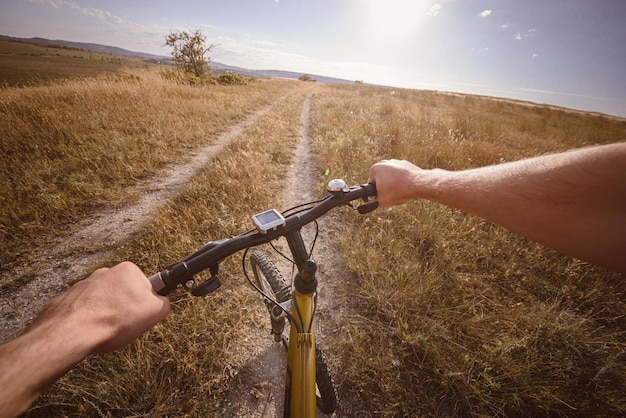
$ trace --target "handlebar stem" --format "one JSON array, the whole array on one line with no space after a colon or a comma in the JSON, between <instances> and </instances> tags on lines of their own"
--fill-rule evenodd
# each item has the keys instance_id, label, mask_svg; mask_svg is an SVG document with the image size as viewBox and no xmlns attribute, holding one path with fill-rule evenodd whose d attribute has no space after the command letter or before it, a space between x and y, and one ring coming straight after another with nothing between
<instances>
[{"instance_id":1,"label":"handlebar stem","mask_svg":"<svg viewBox=\"0 0 626 418\"><path fill-rule=\"evenodd\" d=\"M308 255L305 246L301 233L300 228L292 231L284 235L287 241L290 249L293 256L294 261L299 271L302 275L305 263L308 259Z\"/></svg>"}]
</instances>

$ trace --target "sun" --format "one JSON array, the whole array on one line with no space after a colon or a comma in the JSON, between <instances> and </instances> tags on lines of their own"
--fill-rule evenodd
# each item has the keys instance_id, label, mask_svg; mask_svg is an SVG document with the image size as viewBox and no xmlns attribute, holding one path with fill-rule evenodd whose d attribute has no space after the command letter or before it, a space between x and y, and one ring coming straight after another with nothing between
<instances>
[{"instance_id":1,"label":"sun","mask_svg":"<svg viewBox=\"0 0 626 418\"><path fill-rule=\"evenodd\" d=\"M397 41L405 39L416 33L423 19L432 5L433 0L366 0L366 5L372 34L378 38L390 41Z\"/></svg>"}]
</instances>

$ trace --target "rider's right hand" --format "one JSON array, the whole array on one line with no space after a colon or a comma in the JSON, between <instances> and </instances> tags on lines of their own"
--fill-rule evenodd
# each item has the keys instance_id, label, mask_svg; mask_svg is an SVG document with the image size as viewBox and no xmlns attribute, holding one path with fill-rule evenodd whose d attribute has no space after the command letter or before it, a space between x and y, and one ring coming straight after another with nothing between
<instances>
[{"instance_id":1,"label":"rider's right hand","mask_svg":"<svg viewBox=\"0 0 626 418\"><path fill-rule=\"evenodd\" d=\"M370 168L369 177L369 182L375 181L376 185L377 195L375 200L379 202L379 207L385 207L403 204L412 199L423 198L427 196L427 186L432 178L433 170L424 170L407 161L394 159L390 160L384 160L375 164Z\"/></svg>"}]
</instances>

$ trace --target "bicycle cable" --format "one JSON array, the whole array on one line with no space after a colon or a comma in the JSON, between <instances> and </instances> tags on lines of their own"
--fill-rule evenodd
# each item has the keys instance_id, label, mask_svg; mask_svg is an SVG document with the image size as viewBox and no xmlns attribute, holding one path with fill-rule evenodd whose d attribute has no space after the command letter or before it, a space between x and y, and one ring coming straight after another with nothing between
<instances>
[{"instance_id":1,"label":"bicycle cable","mask_svg":"<svg viewBox=\"0 0 626 418\"><path fill-rule=\"evenodd\" d=\"M301 204L284 210L281 214L285 217L296 215L300 213L305 212L314 206L328 199L330 197L325 197L325 198ZM307 258L311 258L315 244L319 235L319 225L317 221L318 220L314 220L315 230L315 235L312 241L307 254ZM293 260L282 251L275 246L273 242L269 243L273 250L287 261L294 265L295 265L295 261ZM292 270L292 277L293 275L293 268Z\"/></svg>"},{"instance_id":2,"label":"bicycle cable","mask_svg":"<svg viewBox=\"0 0 626 418\"><path fill-rule=\"evenodd\" d=\"M311 206L316 205L330 198L331 197L327 196L323 198L318 200L305 203L294 206L283 211L282 214L287 216L299 213L308 209L308 206ZM291 214L288 213L297 209L299 209L301 209L297 211Z\"/></svg>"},{"instance_id":3,"label":"bicycle cable","mask_svg":"<svg viewBox=\"0 0 626 418\"><path fill-rule=\"evenodd\" d=\"M285 310L278 302L268 295L253 282L247 270L246 261L250 248L246 248L243 254L242 261L242 269L249 284L260 294L273 305L279 307L286 315L291 323L295 323L292 314ZM323 201L328 199L328 197L325 198L302 204L289 208L282 212L283 216L297 215L308 210L313 206ZM272 249L292 265L292 269L290 283L291 287L293 280L293 275L295 268L295 261L290 258L282 251L275 246L273 242L269 242ZM308 252L307 257L311 258L319 233L319 225L316 219L314 222L315 233ZM256 230L252 229L239 235L245 235L253 232ZM315 300L314 305L314 311L317 304ZM312 323L308 325L310 330ZM299 311L298 307L295 308Z\"/></svg>"},{"instance_id":4,"label":"bicycle cable","mask_svg":"<svg viewBox=\"0 0 626 418\"><path fill-rule=\"evenodd\" d=\"M309 249L306 256L310 259L312 256L313 252L317 239L319 235L319 225L316 219L313 223L315 227L315 234L311 243ZM273 242L269 242L270 245L276 253L277 253L286 260L292 264L295 264L294 260L288 257L285 253L275 246Z\"/></svg>"}]
</instances>

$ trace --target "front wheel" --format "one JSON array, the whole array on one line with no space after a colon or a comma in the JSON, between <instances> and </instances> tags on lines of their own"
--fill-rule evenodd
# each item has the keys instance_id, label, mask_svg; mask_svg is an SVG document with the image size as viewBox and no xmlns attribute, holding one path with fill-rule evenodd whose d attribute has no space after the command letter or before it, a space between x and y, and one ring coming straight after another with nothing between
<instances>
[{"instance_id":1,"label":"front wheel","mask_svg":"<svg viewBox=\"0 0 626 418\"><path fill-rule=\"evenodd\" d=\"M271 259L265 252L257 250L252 252L250 256L250 261L257 287L264 293L264 301L270 314L272 333L276 342L283 341L286 347L288 343L288 335L285 331L285 318L277 304L287 301L291 296L291 287L284 279Z\"/></svg>"},{"instance_id":2,"label":"front wheel","mask_svg":"<svg viewBox=\"0 0 626 418\"><path fill-rule=\"evenodd\" d=\"M284 302L291 297L291 291L290 286L285 280L269 256L265 252L257 250L252 252L250 256L250 260L257 286L268 296L272 298L278 303ZM275 306L272 302L266 300L266 304L270 310Z\"/></svg>"},{"instance_id":3,"label":"front wheel","mask_svg":"<svg viewBox=\"0 0 626 418\"><path fill-rule=\"evenodd\" d=\"M252 252L250 258L253 271L257 286L268 296L273 297L275 302L279 303L287 301L291 296L291 290L290 285L286 282L269 256L263 251L256 250ZM317 397L317 406L320 411L326 414L331 414L336 410L338 403L335 389L325 361L321 351L316 344L316 375ZM287 333L283 331L284 325L284 318L277 318L282 320L282 325L276 323L276 317L271 313L276 304L266 300L265 302L271 316L273 332L279 341L280 339L279 334L283 334L284 338L288 338Z\"/></svg>"},{"instance_id":4,"label":"front wheel","mask_svg":"<svg viewBox=\"0 0 626 418\"><path fill-rule=\"evenodd\" d=\"M317 400L317 406L320 411L326 414L332 414L337 409L338 403L336 393L336 391L321 351L316 343L316 372Z\"/></svg>"}]
</instances>

